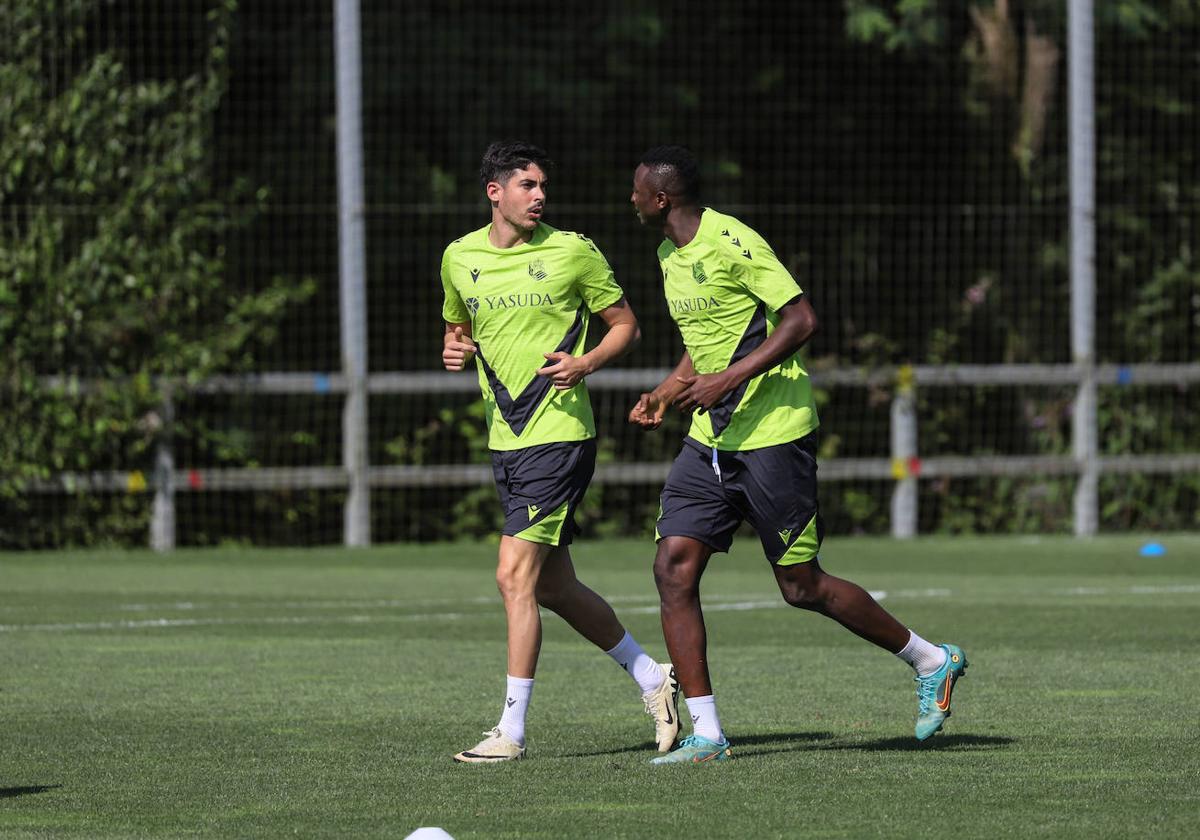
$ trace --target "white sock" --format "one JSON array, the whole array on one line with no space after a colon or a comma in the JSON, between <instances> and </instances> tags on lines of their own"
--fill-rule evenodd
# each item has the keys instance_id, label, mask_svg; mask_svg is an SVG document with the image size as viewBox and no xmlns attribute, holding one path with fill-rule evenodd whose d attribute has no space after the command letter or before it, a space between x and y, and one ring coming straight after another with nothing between
<instances>
[{"instance_id":1,"label":"white sock","mask_svg":"<svg viewBox=\"0 0 1200 840\"><path fill-rule=\"evenodd\" d=\"M710 695L685 699L688 710L693 722L693 730L695 734L716 742L721 742L724 738L716 708L714 696Z\"/></svg>"},{"instance_id":2,"label":"white sock","mask_svg":"<svg viewBox=\"0 0 1200 840\"><path fill-rule=\"evenodd\" d=\"M624 669L638 684L643 694L655 690L663 683L663 674L656 661L648 655L627 631L619 643L606 653Z\"/></svg>"},{"instance_id":3,"label":"white sock","mask_svg":"<svg viewBox=\"0 0 1200 840\"><path fill-rule=\"evenodd\" d=\"M945 662L947 654L944 648L930 643L910 630L910 638L906 646L896 655L914 668L919 676L925 676L939 669Z\"/></svg>"},{"instance_id":4,"label":"white sock","mask_svg":"<svg viewBox=\"0 0 1200 840\"><path fill-rule=\"evenodd\" d=\"M534 678L521 678L508 675L505 705L498 726L501 731L519 744L523 746L525 737L525 719L534 683Z\"/></svg>"}]
</instances>

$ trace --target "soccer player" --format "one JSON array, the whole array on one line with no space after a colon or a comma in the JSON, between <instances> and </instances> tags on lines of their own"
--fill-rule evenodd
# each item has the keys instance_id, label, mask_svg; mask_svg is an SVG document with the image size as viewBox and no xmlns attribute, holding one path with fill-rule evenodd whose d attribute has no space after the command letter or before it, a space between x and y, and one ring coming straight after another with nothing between
<instances>
[{"instance_id":1,"label":"soccer player","mask_svg":"<svg viewBox=\"0 0 1200 840\"><path fill-rule=\"evenodd\" d=\"M641 222L665 236L658 253L668 307L686 348L675 370L652 391L641 395L628 420L646 429L658 428L668 405L692 413L691 427L662 490L654 574L660 596L663 633L695 727L676 750L654 759L654 763L699 762L725 759L732 754L719 720L707 665L706 634L699 594L699 582L713 552L728 552L734 532L744 519L754 526L785 602L828 616L861 637L897 655L915 669L919 710L914 733L922 741L938 731L949 714L952 688L968 664L959 646L931 644L902 625L858 585L823 572L817 557L823 534L817 501L816 431L818 424L809 378L797 353L818 326L809 300L763 238L737 219L701 205L698 162L687 148L663 145L646 152L635 172L631 200Z\"/></svg>"},{"instance_id":2,"label":"soccer player","mask_svg":"<svg viewBox=\"0 0 1200 840\"><path fill-rule=\"evenodd\" d=\"M578 233L557 230L542 221L547 195L549 161L544 150L523 141L495 142L484 153L480 176L491 207L491 223L448 244L441 263L445 323L443 362L448 371L463 371L474 358L485 405L493 470L505 519L496 575L507 618L507 691L500 719L478 744L454 756L458 762L487 763L521 758L525 752L525 723L542 637L539 604L553 611L622 666L640 687L645 708L654 720L659 752L670 750L678 731L677 684L670 664L657 664L622 626L608 602L577 580L568 547L575 532L574 513L592 477L596 456L594 420L584 378L630 349L641 338L637 321L604 256L588 238ZM608 328L595 348L584 353L590 314L598 314Z\"/></svg>"}]
</instances>

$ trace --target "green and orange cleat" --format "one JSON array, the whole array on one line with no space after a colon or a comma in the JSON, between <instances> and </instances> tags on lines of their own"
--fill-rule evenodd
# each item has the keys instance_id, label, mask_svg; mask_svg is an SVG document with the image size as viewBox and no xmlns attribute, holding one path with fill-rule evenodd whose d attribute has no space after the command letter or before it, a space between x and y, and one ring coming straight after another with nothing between
<instances>
[{"instance_id":1,"label":"green and orange cleat","mask_svg":"<svg viewBox=\"0 0 1200 840\"><path fill-rule=\"evenodd\" d=\"M721 741L714 741L694 734L683 739L677 749L653 759L651 764L662 764L681 763L694 764L712 761L723 761L729 759L732 755L729 740L723 737Z\"/></svg>"},{"instance_id":2,"label":"green and orange cleat","mask_svg":"<svg viewBox=\"0 0 1200 840\"><path fill-rule=\"evenodd\" d=\"M963 650L956 645L945 644L940 645L947 653L945 662L939 669L928 675L913 677L917 684L916 692L919 703L918 716L915 727L916 739L923 741L942 729L945 719L950 716L950 706L953 689L957 680L965 674L968 662Z\"/></svg>"}]
</instances>

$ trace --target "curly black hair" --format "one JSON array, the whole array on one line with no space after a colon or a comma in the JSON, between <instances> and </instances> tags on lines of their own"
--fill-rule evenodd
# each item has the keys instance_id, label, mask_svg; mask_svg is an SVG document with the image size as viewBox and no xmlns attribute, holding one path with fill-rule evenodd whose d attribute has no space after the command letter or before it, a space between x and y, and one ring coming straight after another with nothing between
<instances>
[{"instance_id":1,"label":"curly black hair","mask_svg":"<svg viewBox=\"0 0 1200 840\"><path fill-rule=\"evenodd\" d=\"M481 183L485 188L489 182L495 181L502 184L508 180L515 171L526 168L531 164L536 164L544 171L548 173L553 164L548 155L543 149L531 143L518 140L505 140L491 143L483 155L480 170Z\"/></svg>"}]
</instances>

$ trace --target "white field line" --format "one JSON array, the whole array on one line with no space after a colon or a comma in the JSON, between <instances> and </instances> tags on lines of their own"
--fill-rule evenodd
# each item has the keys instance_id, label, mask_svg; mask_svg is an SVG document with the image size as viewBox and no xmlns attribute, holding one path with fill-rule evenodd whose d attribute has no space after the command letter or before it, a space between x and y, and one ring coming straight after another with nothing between
<instances>
[{"instance_id":1,"label":"white field line","mask_svg":"<svg viewBox=\"0 0 1200 840\"><path fill-rule=\"evenodd\" d=\"M1085 587L1075 587L1055 592L1051 590L1048 594L1058 594L1072 596L1134 595L1187 594L1200 592L1200 584L1181 584L1177 585L1139 585L1125 588Z\"/></svg>"},{"instance_id":2,"label":"white field line","mask_svg":"<svg viewBox=\"0 0 1200 840\"><path fill-rule=\"evenodd\" d=\"M392 623L422 621L451 621L480 617L482 613L442 612L398 615L302 616L262 616L183 618L158 618L135 620L26 624L0 624L0 633L23 632L53 632L156 629L240 625L295 625ZM704 608L708 611L771 609L788 606L782 599L751 601L731 601L713 598ZM660 608L656 604L622 609L623 614L656 614ZM373 601L362 602L344 601L338 603L342 606L385 606L391 602ZM910 594L939 596L949 594L949 590L910 590ZM467 603L495 603L499 608L499 599L493 598L468 598ZM178 602L170 606L179 609L194 609L200 606L192 602ZM622 601L658 600L647 596L612 599ZM887 598L887 592L876 591L871 593L878 601ZM329 602L315 602L319 608L328 608ZM291 607L305 607L305 602L294 602ZM122 605L122 608L137 607L150 605Z\"/></svg>"},{"instance_id":3,"label":"white field line","mask_svg":"<svg viewBox=\"0 0 1200 840\"><path fill-rule=\"evenodd\" d=\"M222 626L273 625L355 625L428 621L452 621L491 616L487 614L460 612L426 612L413 614L359 614L343 616L272 616L250 615L239 617L166 618L63 623L0 624L0 633L129 630ZM290 609L373 608L393 608L409 606L429 606L436 603L499 604L498 596L464 599L435 599L419 601L365 600L270 602L217 604L213 603L177 602L156 605L142 604L123 604L120 609L138 611L161 609L189 610L222 608L239 609L250 607L285 607ZM1187 594L1200 592L1200 584L1140 585L1126 588L1078 587L1041 593L1074 596ZM777 609L789 606L780 597L767 600L733 600L718 598L709 598L704 606L705 612ZM944 598L953 595L950 589L930 588L869 592L878 601L893 598ZM657 603L621 608L621 614L655 614L659 610ZM656 596L622 596L609 599L613 603L658 602Z\"/></svg>"},{"instance_id":4,"label":"white field line","mask_svg":"<svg viewBox=\"0 0 1200 840\"><path fill-rule=\"evenodd\" d=\"M387 609L420 606L428 607L438 604L487 604L498 600L499 595L491 597L429 599L380 599L362 600L358 599L293 601L194 602L189 601L167 602L154 604L140 603L119 604L116 609L132 612L147 612L161 610L189 611L198 610L288 609L314 610L325 609Z\"/></svg>"},{"instance_id":5,"label":"white field line","mask_svg":"<svg viewBox=\"0 0 1200 840\"><path fill-rule=\"evenodd\" d=\"M321 609L387 609L419 607L428 607L439 604L459 605L500 604L499 593L493 595L468 598L396 599L355 599L292 601L195 602L189 601L167 602L153 604L141 603L119 604L116 609L132 612L213 610L284 609L316 610ZM895 597L948 597L951 593L949 589L931 588L896 590L891 594ZM614 605L643 603L658 605L658 595L627 595L606 597L607 602ZM754 595L726 595L707 598L705 604L748 600ZM888 591L877 590L869 593L878 600L888 597Z\"/></svg>"},{"instance_id":6,"label":"white field line","mask_svg":"<svg viewBox=\"0 0 1200 840\"><path fill-rule=\"evenodd\" d=\"M499 604L499 594L467 598L397 599L339 599L288 601L199 602L185 601L157 603L130 603L118 605L117 609L133 612L213 610L282 609L314 610L325 609L388 609L467 604L474 605ZM1200 584L1179 584L1154 586L1142 585L1125 588L1075 587L1062 590L1041 590L1030 593L1075 596L1170 594L1184 594L1200 592ZM929 598L950 597L951 590L943 588L893 590L890 597L907 598ZM658 604L657 595L627 595L606 597L611 604ZM753 596L737 595L733 596L718 596L706 600L706 605L732 600L744 600ZM890 596L888 591L870 591L877 601Z\"/></svg>"},{"instance_id":7,"label":"white field line","mask_svg":"<svg viewBox=\"0 0 1200 840\"><path fill-rule=\"evenodd\" d=\"M48 632L137 629L155 629L185 627L199 627L233 625L291 625L392 623L429 620L455 620L471 617L462 613L438 613L383 616L357 615L330 617L313 616L271 617L251 616L239 618L158 619L36 624L0 625L0 633L25 631Z\"/></svg>"}]
</instances>

